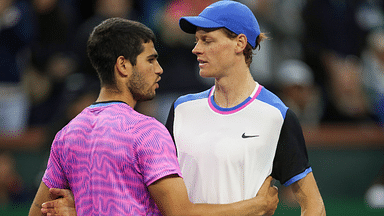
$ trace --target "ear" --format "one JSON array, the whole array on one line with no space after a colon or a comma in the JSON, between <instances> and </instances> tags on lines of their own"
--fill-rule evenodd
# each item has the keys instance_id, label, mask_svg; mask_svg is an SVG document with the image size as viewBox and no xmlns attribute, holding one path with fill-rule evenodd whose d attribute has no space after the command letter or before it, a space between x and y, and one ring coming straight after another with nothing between
<instances>
[{"instance_id":1,"label":"ear","mask_svg":"<svg viewBox=\"0 0 384 216\"><path fill-rule=\"evenodd\" d=\"M247 37L243 34L239 34L236 39L237 40L236 49L236 53L240 53L243 52L243 51L245 48L247 44Z\"/></svg>"},{"instance_id":2,"label":"ear","mask_svg":"<svg viewBox=\"0 0 384 216\"><path fill-rule=\"evenodd\" d=\"M123 56L119 56L116 61L115 68L115 72L120 76L126 77L127 76L131 73L132 69L132 65L130 61L129 60L124 58Z\"/></svg>"}]
</instances>

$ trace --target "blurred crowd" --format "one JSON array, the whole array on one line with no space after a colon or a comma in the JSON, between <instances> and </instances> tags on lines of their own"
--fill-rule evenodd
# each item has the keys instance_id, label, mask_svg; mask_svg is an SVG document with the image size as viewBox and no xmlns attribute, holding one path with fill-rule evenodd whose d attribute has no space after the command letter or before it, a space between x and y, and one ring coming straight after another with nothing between
<instances>
[{"instance_id":1,"label":"blurred crowd","mask_svg":"<svg viewBox=\"0 0 384 216\"><path fill-rule=\"evenodd\" d=\"M199 78L197 58L191 52L194 45L194 36L183 33L178 26L178 21L181 16L196 15L215 0L87 0L0 0L0 205L28 199L30 194L35 194L36 184L27 182L18 174L13 153L19 151L32 151L41 153L41 170L44 170L51 142L56 132L75 116L84 108L92 103L98 97L99 85L98 78L87 58L86 49L87 38L95 26L105 19L111 17L124 17L142 22L154 30L157 36L156 48L159 53L159 61L164 70L156 99L138 104L136 109L165 123L171 103L180 95L205 90L213 84L215 80ZM384 1L378 0L238 0L250 7L255 13L262 31L270 38L261 44L261 49L256 51L250 68L255 80L280 96L289 107L295 111L304 127L317 127L323 124L373 124L384 127ZM36 173L36 178L41 178L41 173Z\"/></svg>"}]
</instances>

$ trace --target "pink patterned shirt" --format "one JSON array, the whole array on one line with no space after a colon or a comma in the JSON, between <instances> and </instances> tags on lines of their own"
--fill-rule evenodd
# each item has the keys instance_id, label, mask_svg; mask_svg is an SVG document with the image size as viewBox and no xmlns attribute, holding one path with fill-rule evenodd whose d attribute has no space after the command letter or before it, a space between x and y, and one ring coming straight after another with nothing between
<instances>
[{"instance_id":1,"label":"pink patterned shirt","mask_svg":"<svg viewBox=\"0 0 384 216\"><path fill-rule=\"evenodd\" d=\"M174 143L166 128L159 122L153 118L140 114L123 102L109 102L105 103L96 103L86 108L57 134L53 142L47 168L43 177L43 182L50 188L68 188L72 190L75 199L77 214L82 215L161 215L156 205L150 196L147 187L157 180L171 174L177 174L181 176Z\"/></svg>"}]
</instances>

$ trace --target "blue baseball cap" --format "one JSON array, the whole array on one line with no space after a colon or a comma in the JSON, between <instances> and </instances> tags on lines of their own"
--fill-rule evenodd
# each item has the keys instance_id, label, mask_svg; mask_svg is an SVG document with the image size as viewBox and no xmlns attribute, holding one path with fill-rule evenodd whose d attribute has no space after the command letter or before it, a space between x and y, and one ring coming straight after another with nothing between
<instances>
[{"instance_id":1,"label":"blue baseball cap","mask_svg":"<svg viewBox=\"0 0 384 216\"><path fill-rule=\"evenodd\" d=\"M233 1L227 0L222 0L214 3L205 8L198 16L189 16L181 17L179 21L179 25L182 30L187 33L195 34L197 27L206 28L219 28L224 27L236 34L242 34L246 35L249 44L255 49L256 44L256 40L260 33L259 25L252 11L245 5L241 3Z\"/></svg>"}]
</instances>

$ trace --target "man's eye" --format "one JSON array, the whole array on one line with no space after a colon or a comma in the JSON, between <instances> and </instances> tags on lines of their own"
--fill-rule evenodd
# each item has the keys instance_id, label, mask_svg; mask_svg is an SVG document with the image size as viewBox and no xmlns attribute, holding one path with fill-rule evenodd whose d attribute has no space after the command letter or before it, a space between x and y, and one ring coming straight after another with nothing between
<instances>
[{"instance_id":1,"label":"man's eye","mask_svg":"<svg viewBox=\"0 0 384 216\"><path fill-rule=\"evenodd\" d=\"M213 41L209 39L207 39L202 41L205 43L211 43Z\"/></svg>"}]
</instances>

